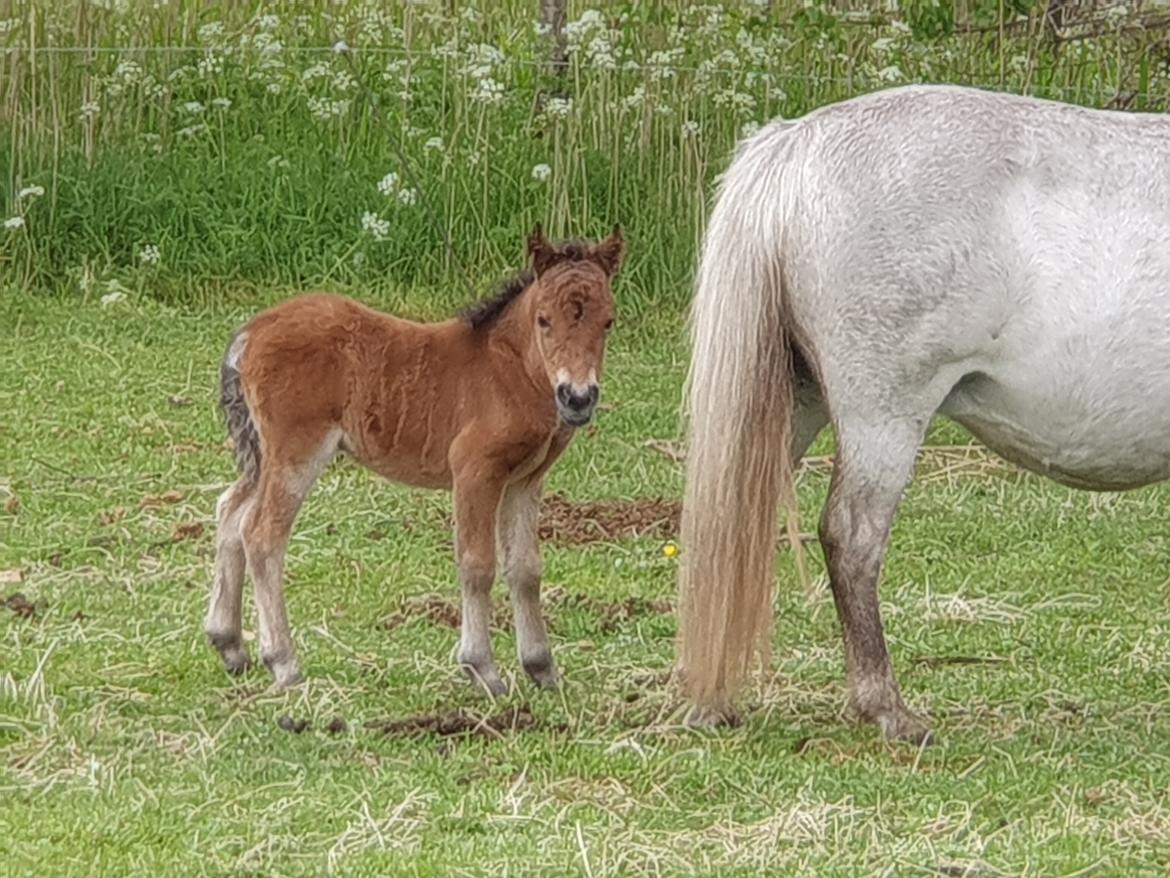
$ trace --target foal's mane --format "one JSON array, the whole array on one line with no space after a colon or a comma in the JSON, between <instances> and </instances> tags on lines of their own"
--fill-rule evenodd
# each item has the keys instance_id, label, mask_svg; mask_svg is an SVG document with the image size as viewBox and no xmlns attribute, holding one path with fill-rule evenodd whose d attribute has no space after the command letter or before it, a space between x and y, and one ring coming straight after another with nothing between
<instances>
[{"instance_id":1,"label":"foal's mane","mask_svg":"<svg viewBox=\"0 0 1170 878\"><path fill-rule=\"evenodd\" d=\"M460 313L460 317L474 330L486 329L495 324L517 298L532 285L536 278L536 274L532 268L525 268L502 280L489 297L465 307ZM578 262L587 260L589 256L589 243L578 240L566 240L556 244L555 253L549 258L548 265L564 262Z\"/></svg>"}]
</instances>

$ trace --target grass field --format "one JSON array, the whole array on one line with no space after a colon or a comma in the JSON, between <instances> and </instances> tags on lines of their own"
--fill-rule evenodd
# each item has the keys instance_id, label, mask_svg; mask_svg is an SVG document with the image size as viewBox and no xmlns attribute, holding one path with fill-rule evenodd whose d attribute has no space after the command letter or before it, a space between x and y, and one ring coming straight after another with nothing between
<instances>
[{"instance_id":1,"label":"grass field","mask_svg":"<svg viewBox=\"0 0 1170 878\"><path fill-rule=\"evenodd\" d=\"M549 77L533 0L0 1L0 875L954 876L1161 876L1170 872L1170 577L1169 486L1119 495L1074 493L993 460L952 425L937 424L896 524L882 592L887 632L908 703L930 718L940 744L920 751L844 721L843 652L818 546L809 545L815 592L806 597L780 554L774 664L745 697L741 728L702 733L687 728L668 678L674 658L676 560L669 523L633 537L595 520L666 509L680 497L681 471L660 443L678 441L684 310L713 182L740 135L767 120L903 81L959 82L1094 105L1160 111L1170 106L1165 16L1154 3L1117 5L1079 25L1049 28L1041 4L1007 0L899 2L870 12L841 2L571 2L566 78ZM299 519L288 558L289 608L307 684L281 694L262 672L230 680L200 632L212 565L214 500L235 474L215 404L218 363L230 331L259 305L301 288L338 289L397 312L434 318L471 296L516 263L524 233L539 219L556 235L598 235L620 220L630 240L600 417L554 469L549 485L561 523L545 542L547 611L564 688L536 693L517 673L504 588L497 588L496 656L517 687L495 704L469 688L453 666L457 599L446 496L397 489L342 461L326 472ZM814 450L799 482L803 530L813 532L829 479L827 435Z\"/></svg>"},{"instance_id":2,"label":"grass field","mask_svg":"<svg viewBox=\"0 0 1170 878\"><path fill-rule=\"evenodd\" d=\"M781 560L775 672L753 689L742 728L710 734L684 729L666 676L672 664L674 560L662 553L665 535L545 546L554 649L567 681L556 695L525 686L495 705L475 694L454 671L450 604L457 600L445 495L398 490L343 462L329 469L305 508L289 554L289 607L309 682L291 693L272 692L264 674L229 680L200 633L209 577L214 499L233 474L211 392L223 341L250 305L198 311L131 297L108 305L5 295L0 306L0 501L0 577L0 873L7 875L129 874L300 875L1162 875L1170 864L1170 693L1167 686L1167 488L1100 497L1066 490L988 460L951 427L938 427L898 521L882 593L890 640L910 704L931 716L942 743L924 751L881 743L875 730L843 722L842 658L831 601L823 586L810 606ZM677 320L626 320L615 335L601 419L556 468L549 488L573 501L678 496L678 465L643 443L674 438L683 353ZM385 723L459 711L484 719L515 709L516 731L458 736L385 732ZM800 481L805 530L813 527L828 475L814 460ZM495 646L506 670L518 671L503 609ZM377 300L418 314L409 301Z\"/></svg>"}]
</instances>

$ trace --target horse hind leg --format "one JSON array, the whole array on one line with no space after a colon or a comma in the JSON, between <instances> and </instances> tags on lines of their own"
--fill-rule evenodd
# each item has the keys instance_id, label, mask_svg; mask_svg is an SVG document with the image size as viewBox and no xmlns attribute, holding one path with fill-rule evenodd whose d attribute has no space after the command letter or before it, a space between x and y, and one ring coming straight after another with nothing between
<instances>
[{"instance_id":1,"label":"horse hind leg","mask_svg":"<svg viewBox=\"0 0 1170 878\"><path fill-rule=\"evenodd\" d=\"M878 723L885 737L922 743L931 739L926 725L905 706L891 665L880 616L877 586L890 532L899 499L912 474L916 454L931 416L920 418L871 418L836 422L838 448L830 490L820 525L820 537L827 561L834 600L843 629L850 709L862 719Z\"/></svg>"},{"instance_id":2,"label":"horse hind leg","mask_svg":"<svg viewBox=\"0 0 1170 878\"><path fill-rule=\"evenodd\" d=\"M242 641L241 612L246 563L241 524L251 505L256 485L251 479L242 478L220 496L217 506L216 553L213 584L205 625L205 631L211 644L219 653L228 672L234 674L241 674L252 664Z\"/></svg>"}]
</instances>

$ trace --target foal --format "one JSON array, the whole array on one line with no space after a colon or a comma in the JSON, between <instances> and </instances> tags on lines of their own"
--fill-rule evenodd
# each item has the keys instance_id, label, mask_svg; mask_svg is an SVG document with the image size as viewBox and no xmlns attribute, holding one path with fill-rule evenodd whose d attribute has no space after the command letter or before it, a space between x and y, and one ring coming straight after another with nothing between
<instances>
[{"instance_id":1,"label":"foal","mask_svg":"<svg viewBox=\"0 0 1170 878\"><path fill-rule=\"evenodd\" d=\"M462 590L462 628L457 662L493 695L506 692L492 654L489 635L490 593L499 560L512 597L519 657L528 676L541 687L555 686L558 680L540 607L539 501L544 475L596 409L607 335L615 320L611 281L620 266L625 245L618 227L601 243L547 242L538 225L526 241L531 267L503 284L496 296L443 323L419 324L385 315L339 295L311 294L294 298L257 315L233 336L221 368L221 402L242 476L220 498L214 583L204 630L231 673L241 673L250 663L241 639L241 602L245 568L253 579L259 622L260 657L282 687L302 680L289 628L281 582L286 546L298 509L317 477L334 456L344 451L385 478L412 486L453 489L456 558Z\"/></svg>"}]
</instances>

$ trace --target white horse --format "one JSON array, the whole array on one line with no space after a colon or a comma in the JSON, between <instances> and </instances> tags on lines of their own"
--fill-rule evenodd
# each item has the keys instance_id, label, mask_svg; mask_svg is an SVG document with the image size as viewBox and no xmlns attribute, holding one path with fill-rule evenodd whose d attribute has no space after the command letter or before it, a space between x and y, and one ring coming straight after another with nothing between
<instances>
[{"instance_id":1,"label":"white horse","mask_svg":"<svg viewBox=\"0 0 1170 878\"><path fill-rule=\"evenodd\" d=\"M723 179L704 242L692 311L692 357L688 385L689 448L682 532L680 655L683 681L701 719L727 715L749 664L768 641L777 510L792 499L792 467L830 420L837 438L836 463L819 530L844 639L850 707L890 738L928 739L927 726L905 707L891 666L879 614L877 584L893 517L928 426L937 413L953 418L1004 458L1070 486L1101 490L1130 489L1170 477L1170 117L1095 110L959 87L920 86L891 89L827 106L794 121L774 121L742 144Z\"/></svg>"}]
</instances>

